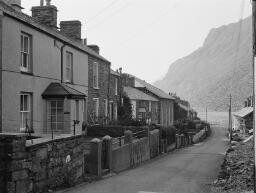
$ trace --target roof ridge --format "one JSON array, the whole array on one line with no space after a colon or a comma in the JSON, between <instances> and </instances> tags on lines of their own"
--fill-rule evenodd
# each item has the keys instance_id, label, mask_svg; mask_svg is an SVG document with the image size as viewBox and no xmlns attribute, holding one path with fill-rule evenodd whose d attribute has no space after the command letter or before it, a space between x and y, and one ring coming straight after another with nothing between
<instances>
[{"instance_id":1,"label":"roof ridge","mask_svg":"<svg viewBox=\"0 0 256 193\"><path fill-rule=\"evenodd\" d=\"M0 0L0 10L9 15L28 24L33 26L38 29L55 37L78 49L83 51L90 55L94 56L100 59L109 63L111 62L109 61L85 45L84 45L81 43L77 42L70 38L62 34L57 30L54 30L45 25L41 24L34 18L22 12L19 12L17 11L7 4Z\"/></svg>"}]
</instances>

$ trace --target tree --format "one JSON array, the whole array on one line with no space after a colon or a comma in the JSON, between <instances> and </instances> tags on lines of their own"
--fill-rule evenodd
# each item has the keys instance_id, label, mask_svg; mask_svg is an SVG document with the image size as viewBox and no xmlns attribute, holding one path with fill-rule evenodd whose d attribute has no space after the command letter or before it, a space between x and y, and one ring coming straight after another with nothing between
<instances>
[{"instance_id":1,"label":"tree","mask_svg":"<svg viewBox=\"0 0 256 193\"><path fill-rule=\"evenodd\" d=\"M133 119L132 118L132 106L129 98L124 92L123 97L123 103L119 108L118 112L119 118L119 124L122 125L129 125L131 124Z\"/></svg>"}]
</instances>

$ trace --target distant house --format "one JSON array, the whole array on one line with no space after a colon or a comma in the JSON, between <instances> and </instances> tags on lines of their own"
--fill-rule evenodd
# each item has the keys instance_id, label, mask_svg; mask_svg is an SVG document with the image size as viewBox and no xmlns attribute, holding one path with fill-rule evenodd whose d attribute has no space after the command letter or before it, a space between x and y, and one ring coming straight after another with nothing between
<instances>
[{"instance_id":1,"label":"distant house","mask_svg":"<svg viewBox=\"0 0 256 193\"><path fill-rule=\"evenodd\" d=\"M233 114L233 125L232 125L234 130L238 130L243 133L248 133L253 127L253 107L244 107L244 108L234 113Z\"/></svg>"},{"instance_id":2,"label":"distant house","mask_svg":"<svg viewBox=\"0 0 256 193\"><path fill-rule=\"evenodd\" d=\"M148 124L157 124L158 122L158 104L159 100L156 98L150 95L146 94L138 89L129 86L125 86L124 89L124 93L126 93L130 100L132 105L133 119L135 119L144 122Z\"/></svg>"},{"instance_id":3,"label":"distant house","mask_svg":"<svg viewBox=\"0 0 256 193\"><path fill-rule=\"evenodd\" d=\"M157 99L158 101L158 121L157 123L164 126L169 126L173 125L174 121L174 106L175 98L174 98L166 93L160 89L134 76L127 74L123 74L122 78L123 80L123 85L128 86L134 87L151 96Z\"/></svg>"},{"instance_id":4,"label":"distant house","mask_svg":"<svg viewBox=\"0 0 256 193\"><path fill-rule=\"evenodd\" d=\"M90 55L88 59L88 112L87 117L89 125L90 124L94 124L98 123L100 124L104 124L107 122L108 118L108 105L109 89L110 67L110 62L101 59L93 56L94 55ZM99 54L100 51L98 46L96 45L88 45L88 47L92 49L95 53L95 54Z\"/></svg>"},{"instance_id":5,"label":"distant house","mask_svg":"<svg viewBox=\"0 0 256 193\"><path fill-rule=\"evenodd\" d=\"M189 119L191 120L196 117L197 117L197 112L191 108L190 103L188 101L180 99L176 94L170 93L168 94L175 98L174 115L174 120L176 121L185 119Z\"/></svg>"},{"instance_id":6,"label":"distant house","mask_svg":"<svg viewBox=\"0 0 256 193\"><path fill-rule=\"evenodd\" d=\"M123 89L121 79L121 70L120 68L120 72L111 70L110 74L109 85L109 97L108 101L109 105L108 118L108 122L113 124L117 122L118 120L118 110L122 102L121 97L122 99L122 95Z\"/></svg>"},{"instance_id":7,"label":"distant house","mask_svg":"<svg viewBox=\"0 0 256 193\"><path fill-rule=\"evenodd\" d=\"M82 43L81 34L81 22L77 21L62 21L58 31L57 22L57 8L48 1L46 5L36 6L32 8L32 17L21 12L21 4L19 0L14 1L0 2L1 15L0 20L1 23L0 36L1 41L0 54L1 59L0 64L1 68L0 77L0 93L1 97L0 108L0 132L21 132L34 130L36 134L59 133L71 133L73 126L73 121L76 120L78 124L76 126L78 132L81 131L82 123L87 121L87 105L88 87L89 83L88 78L88 65L95 62L110 64L107 60L91 49ZM102 85L99 80L100 86L104 87L106 85ZM7 2L15 2L10 4Z\"/></svg>"},{"instance_id":8,"label":"distant house","mask_svg":"<svg viewBox=\"0 0 256 193\"><path fill-rule=\"evenodd\" d=\"M233 113L232 115L232 119L233 121L232 126L234 130L238 130L243 133L248 133L252 128L253 130L253 105L254 105L253 101L253 97L251 96L246 99L244 104L244 108L238 111Z\"/></svg>"}]
</instances>

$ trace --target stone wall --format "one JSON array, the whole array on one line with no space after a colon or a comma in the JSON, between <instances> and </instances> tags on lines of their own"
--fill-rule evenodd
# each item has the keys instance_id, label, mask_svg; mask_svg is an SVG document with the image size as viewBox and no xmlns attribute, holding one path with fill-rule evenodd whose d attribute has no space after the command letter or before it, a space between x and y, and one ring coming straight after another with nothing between
<instances>
[{"instance_id":1,"label":"stone wall","mask_svg":"<svg viewBox=\"0 0 256 193\"><path fill-rule=\"evenodd\" d=\"M119 137L124 136L125 131L127 131L128 130L133 132L134 133L141 132L139 131L144 131L148 129L148 127L144 127L130 126L108 126L94 125L96 126L91 126L87 128L87 134L88 136L97 137L103 137L107 135L108 135L112 137Z\"/></svg>"},{"instance_id":2,"label":"stone wall","mask_svg":"<svg viewBox=\"0 0 256 193\"><path fill-rule=\"evenodd\" d=\"M86 167L89 163L85 163L85 159L90 156L91 150L91 143L86 139L84 135L65 137L53 140L39 139L32 141L26 141L26 136L18 134L9 135L7 134L0 134L0 155L1 161L0 170L6 169L3 173L7 175L3 176L0 182L4 182L1 188L5 190L4 192L11 193L19 193L42 192L59 187L71 186L82 181L85 175Z\"/></svg>"},{"instance_id":3,"label":"stone wall","mask_svg":"<svg viewBox=\"0 0 256 193\"><path fill-rule=\"evenodd\" d=\"M93 112L95 108L93 105L93 98L99 98L99 116L98 118L100 123L104 123L105 115L105 109L104 100L108 99L109 89L110 64L101 60L98 59L92 56L89 56L88 61L88 103L87 101L88 107L88 122L90 123L94 123L92 113ZM98 62L98 90L97 88L93 88L93 66L94 62Z\"/></svg>"}]
</instances>

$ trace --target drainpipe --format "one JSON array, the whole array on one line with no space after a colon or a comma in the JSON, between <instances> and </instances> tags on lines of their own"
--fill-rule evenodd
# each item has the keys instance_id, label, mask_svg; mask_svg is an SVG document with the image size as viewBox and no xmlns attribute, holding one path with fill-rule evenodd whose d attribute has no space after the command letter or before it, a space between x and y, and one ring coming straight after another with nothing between
<instances>
[{"instance_id":1,"label":"drainpipe","mask_svg":"<svg viewBox=\"0 0 256 193\"><path fill-rule=\"evenodd\" d=\"M109 120L110 122L109 117L110 113L109 110L109 106L110 102L109 104L110 96L110 84L111 70L111 65L110 63L109 68L108 83L108 88L107 103L107 125L109 125Z\"/></svg>"},{"instance_id":2,"label":"drainpipe","mask_svg":"<svg viewBox=\"0 0 256 193\"><path fill-rule=\"evenodd\" d=\"M61 83L63 83L63 58L64 52L63 54L64 50L64 49L66 45L64 42L63 45L62 44L60 51L61 49Z\"/></svg>"}]
</instances>

